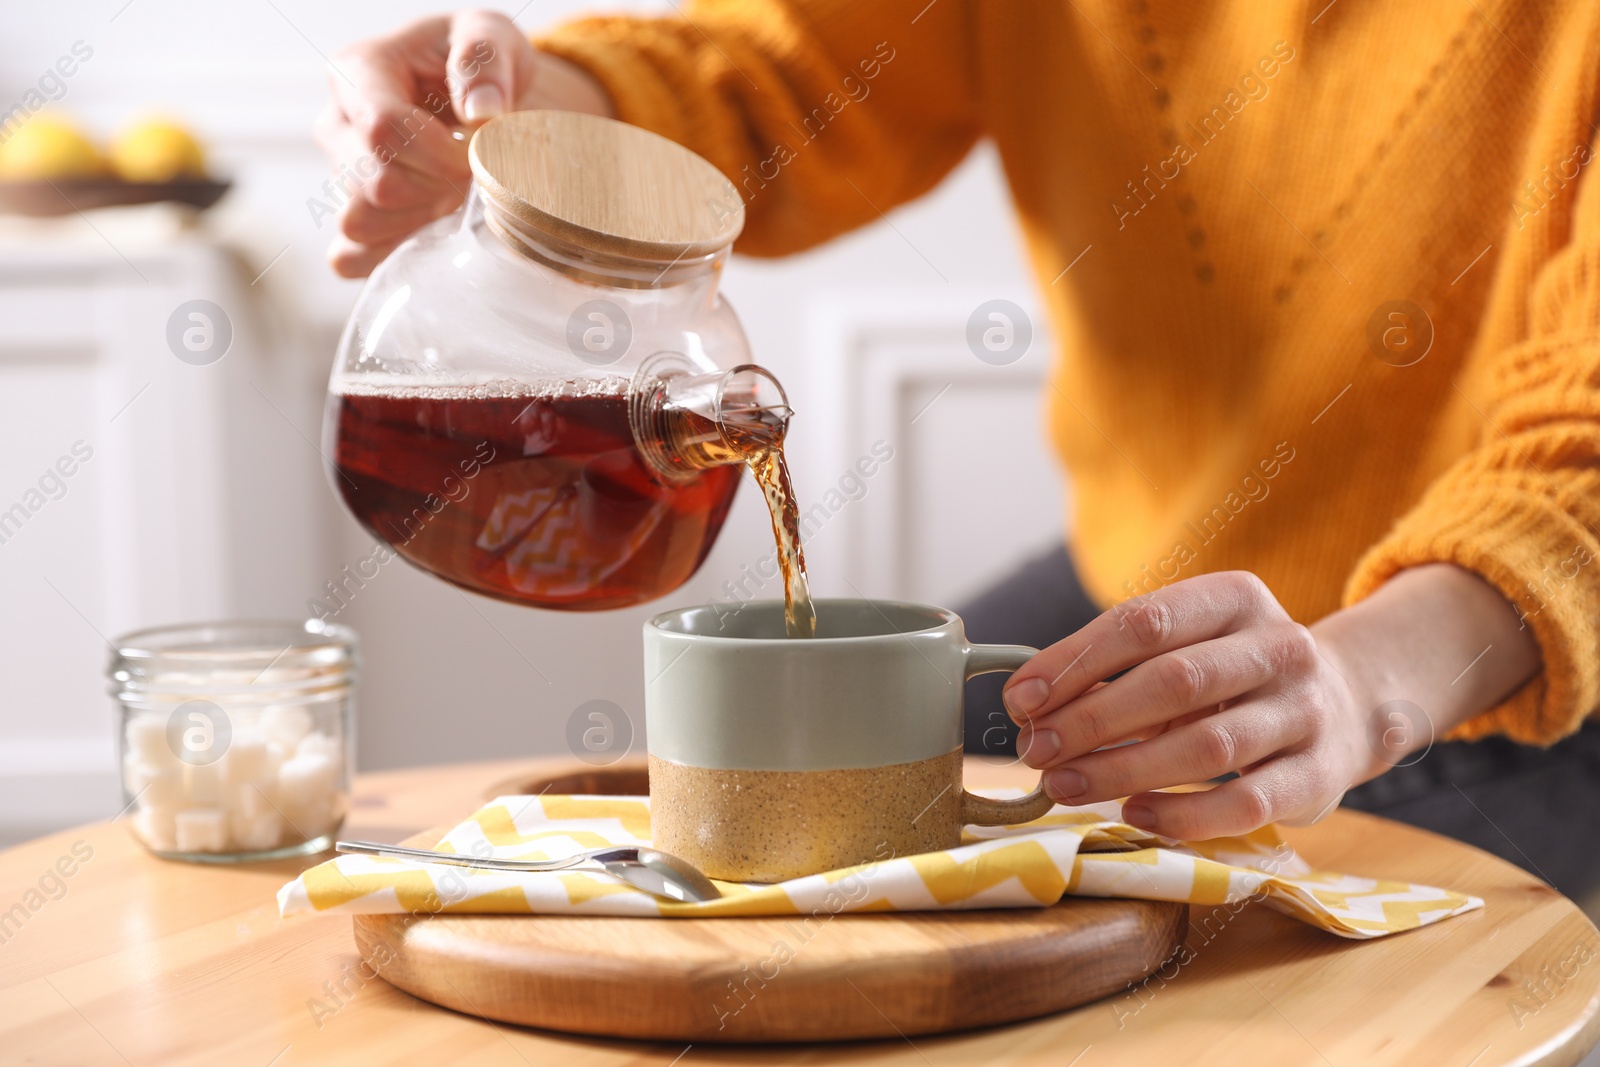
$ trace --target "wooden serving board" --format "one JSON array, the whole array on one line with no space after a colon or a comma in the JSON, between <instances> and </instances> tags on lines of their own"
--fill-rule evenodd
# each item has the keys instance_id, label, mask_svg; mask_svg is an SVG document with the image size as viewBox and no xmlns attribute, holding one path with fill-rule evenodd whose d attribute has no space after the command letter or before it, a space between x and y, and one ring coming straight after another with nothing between
<instances>
[{"instance_id":1,"label":"wooden serving board","mask_svg":"<svg viewBox=\"0 0 1600 1067\"><path fill-rule=\"evenodd\" d=\"M796 917L677 919L548 916L452 916L366 915L354 917L356 946L389 983L415 996L464 1013L516 1024L596 1035L696 1042L766 1042L838 1040L963 1030L1050 1014L1123 989L1156 969L1179 949L1187 927L1187 905L1164 902L1070 898L1050 908L954 912ZM638 791L641 768L619 767L582 783L506 782L490 794L584 791L621 793ZM440 835L432 831L409 841L429 847Z\"/></svg>"}]
</instances>

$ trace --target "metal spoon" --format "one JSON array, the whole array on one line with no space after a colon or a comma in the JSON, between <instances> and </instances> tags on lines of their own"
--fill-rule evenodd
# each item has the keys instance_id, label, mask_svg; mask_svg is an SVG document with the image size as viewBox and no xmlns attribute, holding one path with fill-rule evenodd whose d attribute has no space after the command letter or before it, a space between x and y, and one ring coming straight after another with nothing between
<instances>
[{"instance_id":1,"label":"metal spoon","mask_svg":"<svg viewBox=\"0 0 1600 1067\"><path fill-rule=\"evenodd\" d=\"M595 863L613 875L655 896L674 901L702 902L721 898L720 890L697 868L675 855L636 846L620 846L581 852L563 858L544 860L514 860L483 857L368 841L337 841L334 846L337 852L412 859L471 868L508 871L548 871L574 868L584 863Z\"/></svg>"}]
</instances>

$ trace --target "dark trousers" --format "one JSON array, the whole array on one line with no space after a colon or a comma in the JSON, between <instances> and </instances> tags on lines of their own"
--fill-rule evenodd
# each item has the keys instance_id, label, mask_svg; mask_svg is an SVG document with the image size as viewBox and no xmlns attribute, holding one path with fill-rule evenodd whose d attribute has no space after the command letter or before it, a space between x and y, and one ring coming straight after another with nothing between
<instances>
[{"instance_id":1,"label":"dark trousers","mask_svg":"<svg viewBox=\"0 0 1600 1067\"><path fill-rule=\"evenodd\" d=\"M1600 891L1600 723L1590 722L1581 731L1546 749L1520 745L1498 737L1476 742L1438 742L1418 763L1397 769L1349 791L1343 803L1346 807L1378 814L1467 842L1535 874L1574 900L1591 902ZM1057 549L1027 563L993 587L958 608L971 642L1024 644L1042 648L1074 632L1101 612L1082 588L1064 549ZM1006 675L988 675L966 683L966 751L1015 756L1016 731L999 699Z\"/></svg>"}]
</instances>

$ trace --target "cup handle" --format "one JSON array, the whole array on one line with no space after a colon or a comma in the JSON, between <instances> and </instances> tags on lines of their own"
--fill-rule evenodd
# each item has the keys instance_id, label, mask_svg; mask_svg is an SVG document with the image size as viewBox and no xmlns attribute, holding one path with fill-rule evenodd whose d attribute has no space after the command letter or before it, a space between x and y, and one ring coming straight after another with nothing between
<instances>
[{"instance_id":1,"label":"cup handle","mask_svg":"<svg viewBox=\"0 0 1600 1067\"><path fill-rule=\"evenodd\" d=\"M995 826L1028 822L1044 816L1055 804L1045 793L1041 776L1040 782L1024 797L1005 800L979 796L965 790L962 794L960 818L963 825ZM1017 645L972 645L967 648L964 674L965 680L983 674L1016 670L1038 652L1035 648Z\"/></svg>"}]
</instances>

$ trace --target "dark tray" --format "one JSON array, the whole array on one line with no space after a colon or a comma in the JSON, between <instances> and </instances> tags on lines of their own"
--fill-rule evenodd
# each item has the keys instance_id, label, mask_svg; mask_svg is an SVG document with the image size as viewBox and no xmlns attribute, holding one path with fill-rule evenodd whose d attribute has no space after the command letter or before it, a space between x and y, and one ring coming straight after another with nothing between
<instances>
[{"instance_id":1,"label":"dark tray","mask_svg":"<svg viewBox=\"0 0 1600 1067\"><path fill-rule=\"evenodd\" d=\"M93 208L167 202L187 204L202 210L211 207L231 188L232 182L223 180L188 179L151 183L131 182L113 178L74 178L53 180L0 181L0 213L40 217L59 216Z\"/></svg>"}]
</instances>

